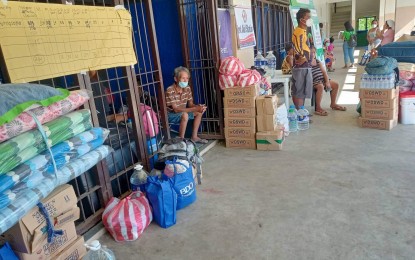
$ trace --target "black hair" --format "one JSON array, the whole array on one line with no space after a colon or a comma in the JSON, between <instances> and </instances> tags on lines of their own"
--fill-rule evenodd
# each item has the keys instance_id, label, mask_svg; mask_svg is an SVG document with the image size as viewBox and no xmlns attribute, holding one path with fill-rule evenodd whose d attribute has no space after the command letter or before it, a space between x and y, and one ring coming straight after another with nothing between
<instances>
[{"instance_id":1,"label":"black hair","mask_svg":"<svg viewBox=\"0 0 415 260\"><path fill-rule=\"evenodd\" d=\"M305 8L300 8L296 15L296 19L299 24L300 22L300 20L304 18L307 13L310 13L310 10Z\"/></svg>"},{"instance_id":2,"label":"black hair","mask_svg":"<svg viewBox=\"0 0 415 260\"><path fill-rule=\"evenodd\" d=\"M378 22L378 21L379 20L375 19L373 20L372 20L371 24L373 24L375 22L379 23Z\"/></svg>"},{"instance_id":3,"label":"black hair","mask_svg":"<svg viewBox=\"0 0 415 260\"><path fill-rule=\"evenodd\" d=\"M293 50L293 48L292 44L288 44L285 46L285 50L287 54L292 48Z\"/></svg>"},{"instance_id":4,"label":"black hair","mask_svg":"<svg viewBox=\"0 0 415 260\"><path fill-rule=\"evenodd\" d=\"M346 21L344 24L344 26L346 30L347 31L352 32L350 31L354 31L354 29L350 22L351 21Z\"/></svg>"},{"instance_id":5,"label":"black hair","mask_svg":"<svg viewBox=\"0 0 415 260\"><path fill-rule=\"evenodd\" d=\"M323 23L319 23L319 28L322 29L323 27Z\"/></svg>"},{"instance_id":6,"label":"black hair","mask_svg":"<svg viewBox=\"0 0 415 260\"><path fill-rule=\"evenodd\" d=\"M334 42L334 37L332 35L329 39L331 44L332 43Z\"/></svg>"}]
</instances>

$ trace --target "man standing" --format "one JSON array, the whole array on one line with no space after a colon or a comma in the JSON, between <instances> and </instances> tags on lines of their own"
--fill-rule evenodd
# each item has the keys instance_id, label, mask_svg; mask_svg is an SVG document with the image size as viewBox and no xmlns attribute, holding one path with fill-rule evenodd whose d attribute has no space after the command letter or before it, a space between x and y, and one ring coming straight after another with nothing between
<instances>
[{"instance_id":1,"label":"man standing","mask_svg":"<svg viewBox=\"0 0 415 260\"><path fill-rule=\"evenodd\" d=\"M185 133L187 125L189 119L194 119L192 136L191 138L194 142L206 144L208 141L204 139L199 138L197 134L201 121L203 113L207 110L205 105L198 105L194 104L191 90L188 85L190 77L190 73L188 69L184 67L177 67L174 71L174 77L175 83L171 86L167 88L166 93L166 102L168 113L168 119L169 123L180 124L179 131L179 137L184 138Z\"/></svg>"},{"instance_id":2,"label":"man standing","mask_svg":"<svg viewBox=\"0 0 415 260\"><path fill-rule=\"evenodd\" d=\"M312 78L311 67L309 63L311 60L310 46L307 35L307 27L311 27L313 23L311 19L311 14L309 9L300 8L296 15L298 25L295 29L292 36L292 40L294 49L294 66L292 70L292 95L294 104L298 110L299 107L304 105L305 98L311 98L313 86L312 85Z\"/></svg>"}]
</instances>

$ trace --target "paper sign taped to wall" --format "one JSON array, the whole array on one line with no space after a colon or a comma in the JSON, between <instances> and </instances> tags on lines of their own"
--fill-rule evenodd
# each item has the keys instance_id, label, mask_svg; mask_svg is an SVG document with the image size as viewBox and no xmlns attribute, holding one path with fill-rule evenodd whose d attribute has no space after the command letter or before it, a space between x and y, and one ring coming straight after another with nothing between
<instances>
[{"instance_id":1,"label":"paper sign taped to wall","mask_svg":"<svg viewBox=\"0 0 415 260\"><path fill-rule=\"evenodd\" d=\"M11 82L16 83L33 81L78 73L82 71L96 70L114 67L127 66L137 63L132 40L132 26L130 13L126 10L117 10L113 7L102 7L67 5L34 3L9 1L7 5L0 5L0 45L6 64L7 69Z\"/></svg>"}]
</instances>

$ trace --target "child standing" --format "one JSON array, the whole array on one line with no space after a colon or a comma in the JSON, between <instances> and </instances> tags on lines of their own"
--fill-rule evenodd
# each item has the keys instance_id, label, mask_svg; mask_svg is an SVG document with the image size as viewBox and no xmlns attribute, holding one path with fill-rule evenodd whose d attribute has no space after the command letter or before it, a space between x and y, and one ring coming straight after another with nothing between
<instances>
[{"instance_id":1,"label":"child standing","mask_svg":"<svg viewBox=\"0 0 415 260\"><path fill-rule=\"evenodd\" d=\"M329 72L333 72L336 70L333 68L335 60L334 53L334 37L330 37L329 42L327 42L326 47L325 56L327 71Z\"/></svg>"}]
</instances>

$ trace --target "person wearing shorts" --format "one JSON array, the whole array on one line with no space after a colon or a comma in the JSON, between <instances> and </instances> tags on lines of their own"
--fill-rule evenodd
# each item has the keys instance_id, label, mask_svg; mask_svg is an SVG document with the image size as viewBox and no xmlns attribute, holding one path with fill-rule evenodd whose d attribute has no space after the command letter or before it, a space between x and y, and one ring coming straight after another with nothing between
<instances>
[{"instance_id":1,"label":"person wearing shorts","mask_svg":"<svg viewBox=\"0 0 415 260\"><path fill-rule=\"evenodd\" d=\"M293 102L297 109L301 106L303 106L305 98L311 98L312 94L312 77L310 65L309 63L310 59L310 53L309 40L307 34L307 27L312 27L311 13L309 9L300 8L296 15L298 25L293 32L292 39L294 50L294 65L292 69L292 73L291 86Z\"/></svg>"},{"instance_id":2,"label":"person wearing shorts","mask_svg":"<svg viewBox=\"0 0 415 260\"><path fill-rule=\"evenodd\" d=\"M197 134L201 121L203 113L207 110L205 105L198 105L194 104L191 90L188 85L190 77L190 73L188 69L184 67L179 67L174 70L174 78L175 82L172 86L168 87L165 94L166 96L166 103L168 115L168 120L170 124L180 124L179 131L179 137L184 138L188 121L190 119L194 119L192 135L191 140L197 143L201 143L205 144L209 141L199 138Z\"/></svg>"},{"instance_id":3,"label":"person wearing shorts","mask_svg":"<svg viewBox=\"0 0 415 260\"><path fill-rule=\"evenodd\" d=\"M339 85L336 81L329 79L328 75L323 65L320 61L316 59L316 55L315 54L316 50L313 46L311 49L311 55L313 59L311 62L312 68L313 84L313 88L316 89L316 97L315 110L314 114L322 116L327 116L328 112L321 107L321 103L324 90L327 92L330 92L331 102L330 106L333 110L346 111L346 107L342 107L336 103L336 100L339 89Z\"/></svg>"}]
</instances>

